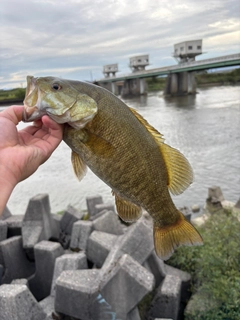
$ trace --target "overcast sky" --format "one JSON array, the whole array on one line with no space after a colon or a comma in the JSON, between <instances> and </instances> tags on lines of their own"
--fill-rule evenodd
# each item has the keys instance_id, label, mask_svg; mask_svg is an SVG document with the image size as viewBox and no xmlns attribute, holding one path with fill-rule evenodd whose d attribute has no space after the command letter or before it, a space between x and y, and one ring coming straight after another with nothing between
<instances>
[{"instance_id":1,"label":"overcast sky","mask_svg":"<svg viewBox=\"0 0 240 320\"><path fill-rule=\"evenodd\" d=\"M45 0L1 0L0 17L0 89L4 88L26 86L26 75L43 76L60 76L64 78L83 80L99 79L103 77L102 70L104 64L118 63L121 74L130 72L128 65L130 56L142 54L149 54L150 68L172 65L176 63L172 56L174 43L196 39L203 39L203 48L204 54L196 59L203 59L240 52L240 0L234 0L165 0Z\"/></svg>"}]
</instances>

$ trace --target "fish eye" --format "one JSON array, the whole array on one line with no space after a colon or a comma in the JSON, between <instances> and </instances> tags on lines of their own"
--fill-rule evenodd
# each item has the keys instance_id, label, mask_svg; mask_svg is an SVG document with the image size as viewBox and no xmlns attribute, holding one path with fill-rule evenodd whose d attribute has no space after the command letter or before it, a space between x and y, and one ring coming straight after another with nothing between
<instances>
[{"instance_id":1,"label":"fish eye","mask_svg":"<svg viewBox=\"0 0 240 320\"><path fill-rule=\"evenodd\" d=\"M59 84L55 83L52 85L52 89L56 90L56 91L61 89L62 88Z\"/></svg>"}]
</instances>

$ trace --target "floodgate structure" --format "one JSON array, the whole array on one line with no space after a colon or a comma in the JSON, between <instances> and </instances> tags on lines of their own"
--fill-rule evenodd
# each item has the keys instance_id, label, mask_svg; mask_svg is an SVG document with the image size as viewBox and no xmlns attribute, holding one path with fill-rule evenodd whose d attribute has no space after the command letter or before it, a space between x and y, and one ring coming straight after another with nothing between
<instances>
[{"instance_id":1,"label":"floodgate structure","mask_svg":"<svg viewBox=\"0 0 240 320\"><path fill-rule=\"evenodd\" d=\"M195 73L201 71L219 68L239 66L240 64L240 53L196 61L195 56L202 54L202 40L193 40L179 43L174 45L174 50L173 57L177 60L178 64L159 68L149 69L145 69L149 64L149 55L144 55L131 57L129 63L132 73L124 74L115 75L118 71L118 63L105 65L103 69L104 78L96 80L96 83L112 92L112 93L123 96L142 95L147 93L147 89L146 78L152 78L164 76L167 76L164 94L173 96L177 95L196 94L196 88Z\"/></svg>"}]
</instances>

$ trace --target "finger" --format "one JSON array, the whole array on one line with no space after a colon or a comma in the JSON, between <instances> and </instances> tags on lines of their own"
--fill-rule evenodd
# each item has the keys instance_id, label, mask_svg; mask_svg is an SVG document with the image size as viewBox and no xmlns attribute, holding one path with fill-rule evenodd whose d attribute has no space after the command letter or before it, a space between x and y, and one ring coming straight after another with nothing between
<instances>
[{"instance_id":1,"label":"finger","mask_svg":"<svg viewBox=\"0 0 240 320\"><path fill-rule=\"evenodd\" d=\"M39 128L40 126L41 128L43 124L41 119L40 119L38 120L37 120L33 122L33 126Z\"/></svg>"},{"instance_id":2,"label":"finger","mask_svg":"<svg viewBox=\"0 0 240 320\"><path fill-rule=\"evenodd\" d=\"M0 113L0 117L2 117L6 118L11 121L16 125L22 120L22 116L24 108L24 106L14 105L9 107Z\"/></svg>"},{"instance_id":3,"label":"finger","mask_svg":"<svg viewBox=\"0 0 240 320\"><path fill-rule=\"evenodd\" d=\"M54 121L49 117L45 115L45 116L42 117L42 122L45 128L47 128L51 134L51 135L56 136L56 137L61 139L62 138L63 130L63 125L59 124Z\"/></svg>"},{"instance_id":4,"label":"finger","mask_svg":"<svg viewBox=\"0 0 240 320\"><path fill-rule=\"evenodd\" d=\"M34 135L35 133L41 129L41 127L33 126L29 126L19 131L19 133L26 133L30 135Z\"/></svg>"}]
</instances>

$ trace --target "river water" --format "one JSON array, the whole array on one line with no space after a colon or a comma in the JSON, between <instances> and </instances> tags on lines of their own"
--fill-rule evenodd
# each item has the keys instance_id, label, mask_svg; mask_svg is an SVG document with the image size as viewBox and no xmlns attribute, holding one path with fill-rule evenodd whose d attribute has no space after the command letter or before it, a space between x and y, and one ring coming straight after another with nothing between
<instances>
[{"instance_id":1,"label":"river water","mask_svg":"<svg viewBox=\"0 0 240 320\"><path fill-rule=\"evenodd\" d=\"M218 184L222 189L226 200L236 202L240 196L240 86L221 86L216 87L199 88L197 95L169 98L164 98L162 92L150 93L146 96L125 100L128 105L136 109L151 124L164 135L166 143L180 150L188 159L194 169L194 183L181 195L172 198L178 207L196 204L204 206L209 187ZM105 202L114 202L109 188L89 170L87 174L81 182L77 180L72 170L70 158L71 151L63 141L48 161L39 168L31 177L17 185L8 202L8 207L13 214L24 214L30 198L39 193L49 193L52 212L57 212L65 209L69 204L80 209L86 209L86 197L101 194ZM27 124L21 123L19 129L23 128Z\"/></svg>"}]
</instances>

